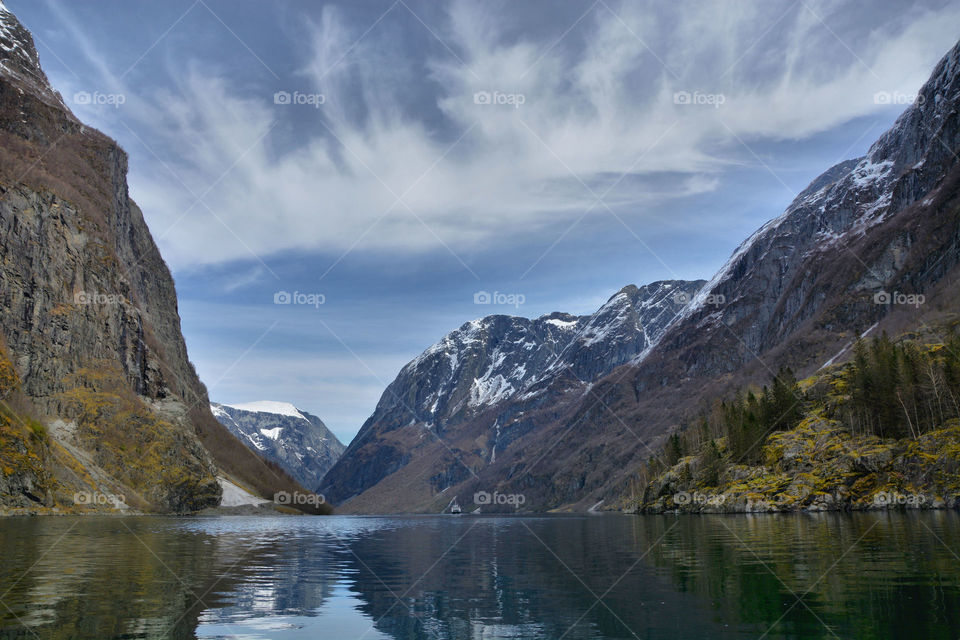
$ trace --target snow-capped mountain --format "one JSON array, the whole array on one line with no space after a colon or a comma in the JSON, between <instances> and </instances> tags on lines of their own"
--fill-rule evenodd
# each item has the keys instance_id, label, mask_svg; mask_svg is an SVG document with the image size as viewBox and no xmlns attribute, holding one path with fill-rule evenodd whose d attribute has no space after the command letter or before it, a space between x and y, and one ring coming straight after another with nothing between
<instances>
[{"instance_id":1,"label":"snow-capped mountain","mask_svg":"<svg viewBox=\"0 0 960 640\"><path fill-rule=\"evenodd\" d=\"M765 382L781 364L805 375L838 358L864 330L899 332L954 320L960 315L960 97L960 43L940 61L915 101L864 156L837 164L812 181L783 212L747 239L706 285L691 287L692 302L672 313L651 301L648 309L617 296L590 318L548 317L508 332L510 343L500 342L497 321L486 319L466 325L405 368L341 460L326 478L327 494L355 511L437 510L458 494L462 499L476 491L525 494L527 508L586 507L629 491L630 480L669 428L694 418L719 396L744 385ZM570 340L553 360L531 347L532 358L511 358L543 331L552 350L567 335ZM642 317L647 337L606 331L611 323L629 327L633 309ZM663 325L651 334L650 312L660 310Z\"/></svg>"},{"instance_id":2,"label":"snow-capped mountain","mask_svg":"<svg viewBox=\"0 0 960 640\"><path fill-rule=\"evenodd\" d=\"M361 462L363 444L383 433L413 425L442 434L513 398L537 396L553 382L579 385L591 382L649 349L676 315L691 300L704 281L661 281L642 287L627 286L613 296L594 314L580 317L558 312L533 319L495 314L463 324L405 366L383 394L373 415L369 418L326 483L336 499L342 499L339 473L363 477L363 483L379 480L391 467L377 459Z\"/></svg>"},{"instance_id":3,"label":"snow-capped mountain","mask_svg":"<svg viewBox=\"0 0 960 640\"><path fill-rule=\"evenodd\" d=\"M492 315L466 323L433 345L404 367L383 395L375 413L368 422L382 424L389 419L398 426L412 421L440 429L521 393L553 376L566 374L581 382L591 381L641 354L653 344L673 318L693 297L704 281L661 281L643 287L627 286L613 296L593 315L578 316L557 312L534 319L502 315Z\"/></svg>"},{"instance_id":4,"label":"snow-capped mountain","mask_svg":"<svg viewBox=\"0 0 960 640\"><path fill-rule=\"evenodd\" d=\"M259 401L230 405L211 403L210 407L215 417L246 445L264 458L274 461L305 487L312 490L318 487L323 477L341 455L345 448L320 419L285 402Z\"/></svg>"}]
</instances>

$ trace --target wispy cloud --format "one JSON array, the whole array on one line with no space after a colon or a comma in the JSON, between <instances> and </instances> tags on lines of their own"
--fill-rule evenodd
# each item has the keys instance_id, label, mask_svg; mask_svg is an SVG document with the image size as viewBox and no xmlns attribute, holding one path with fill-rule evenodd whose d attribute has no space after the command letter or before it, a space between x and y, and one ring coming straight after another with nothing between
<instances>
[{"instance_id":1,"label":"wispy cloud","mask_svg":"<svg viewBox=\"0 0 960 640\"><path fill-rule=\"evenodd\" d=\"M443 46L416 20L402 21L402 7L360 38L369 26L327 6L302 33L307 56L295 76L252 83L191 58L189 50L169 68L170 78L147 92L133 92L109 67L97 45L64 15L64 21L106 86L131 96L119 112L83 113L98 123L120 117L141 132L165 166L151 156L134 171L132 183L168 258L176 266L219 262L293 249L332 251L376 249L408 253L437 249L441 243L463 252L488 242L509 242L581 216L607 184L630 172L608 198L640 217L647 206L718 188L725 168L742 157L741 140L802 139L885 107L872 100L876 91L915 92L938 55L953 43L959 7L904 11L900 22L844 31L843 42L821 20L844 24L851 10L831 3L699 3L673 11L655 3L598 3L558 42L568 24L536 36L518 35L508 12L473 3L453 3L433 28ZM278 91L323 95L321 106L273 103ZM405 38L425 41L421 61L399 54ZM309 133L283 139L291 129ZM591 215L608 215L600 206Z\"/></svg>"},{"instance_id":2,"label":"wispy cloud","mask_svg":"<svg viewBox=\"0 0 960 640\"><path fill-rule=\"evenodd\" d=\"M231 275L224 284L223 289L224 293L231 293L246 288L263 280L266 275L266 270L260 266L254 266L253 268Z\"/></svg>"}]
</instances>

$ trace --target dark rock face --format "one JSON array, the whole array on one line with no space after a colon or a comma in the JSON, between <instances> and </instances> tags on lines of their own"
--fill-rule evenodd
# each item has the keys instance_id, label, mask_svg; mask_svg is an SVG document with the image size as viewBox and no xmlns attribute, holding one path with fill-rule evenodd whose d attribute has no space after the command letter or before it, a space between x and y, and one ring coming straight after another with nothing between
<instances>
[{"instance_id":1,"label":"dark rock face","mask_svg":"<svg viewBox=\"0 0 960 640\"><path fill-rule=\"evenodd\" d=\"M54 394L62 390L62 380L82 363L103 359L117 359L137 394L153 398L175 396L191 401L205 394L188 360L180 329L174 283L126 186L127 156L109 137L81 125L46 81L30 36L11 13L0 10L0 111L5 149L0 202L0 250L5 259L0 275L0 294L4 303L3 330L28 394L41 401L45 409L55 409ZM21 165L46 152L33 171L19 171Z\"/></svg>"},{"instance_id":2,"label":"dark rock face","mask_svg":"<svg viewBox=\"0 0 960 640\"><path fill-rule=\"evenodd\" d=\"M782 364L804 375L843 355L854 337L868 330L900 332L947 315L955 318L960 306L956 286L960 278L960 112L960 44L940 61L916 101L862 158L841 162L814 180L783 213L748 238L707 285L691 287L691 299L673 309L660 306L664 320L654 338L647 313L647 340L632 332L591 342L591 319L569 318L571 336L560 358L566 366L548 376L536 352L510 363L510 372L529 362L536 373L519 385L488 384L490 402L469 413L469 388L497 374L486 365L465 371L468 380L453 384L456 394L435 394L453 379L442 360L461 356L456 337L448 347L440 342L402 371L355 442L327 477L328 495L356 511L397 509L438 510L458 493L462 499L474 490L524 493L526 508L589 507L602 500L610 507L628 491L636 468L654 453L659 438L670 428L695 417L714 398L738 386L766 380ZM490 319L458 330L488 352ZM929 304L918 308L889 301L883 294L925 294ZM395 470L376 473L380 450L407 461ZM592 316L602 325L601 317L623 317L613 306ZM355 460L368 470L363 475L348 468ZM433 400L441 419L430 419ZM424 361L435 363L418 376Z\"/></svg>"},{"instance_id":3,"label":"dark rock face","mask_svg":"<svg viewBox=\"0 0 960 640\"><path fill-rule=\"evenodd\" d=\"M285 403L266 403L262 406L233 406L211 403L211 409L215 417L242 442L259 455L275 462L306 488L318 488L324 476L342 454L345 447L333 434L319 418Z\"/></svg>"},{"instance_id":4,"label":"dark rock face","mask_svg":"<svg viewBox=\"0 0 960 640\"><path fill-rule=\"evenodd\" d=\"M67 497L77 490L122 493L136 499L138 508L168 511L192 511L219 504L221 492L215 474L226 472L265 496L280 488L298 490L294 482L244 448L210 414L206 391L189 360L181 331L174 282L126 185L127 156L112 139L80 123L46 79L29 32L0 4L0 333L22 382L21 389L36 414L46 416L50 441L41 446L60 454L45 459L45 473L52 475ZM113 411L109 418L92 419L89 408L106 400ZM156 455L139 455L127 466L123 458L138 448ZM19 503L17 495L0 496L0 506ZM61 495L56 504L71 506Z\"/></svg>"},{"instance_id":5,"label":"dark rock face","mask_svg":"<svg viewBox=\"0 0 960 640\"><path fill-rule=\"evenodd\" d=\"M650 349L674 317L695 294L703 282L663 281L641 287L628 286L613 296L592 316L575 316L558 312L534 319L500 315L488 316L462 325L404 367L384 393L373 416L368 419L340 462L326 478L323 489L332 493L327 498L337 501L356 495L408 463L410 458L400 447L381 443L381 435L413 425L445 437L461 425L496 407L527 394L557 378L570 378L576 383L589 383ZM464 470L458 465L436 476L441 479L455 477Z\"/></svg>"},{"instance_id":6,"label":"dark rock face","mask_svg":"<svg viewBox=\"0 0 960 640\"><path fill-rule=\"evenodd\" d=\"M206 394L187 358L180 329L173 281L135 204L129 199L126 184L127 157L111 139L80 124L46 80L29 33L10 12L0 10L0 135L3 161L0 171L0 295L3 305L0 328L22 382L22 390L42 414L61 416L63 393L72 386L71 376L82 369L105 371L119 365L131 392L147 402L175 399L181 402L179 412L168 406L167 426L183 444L162 464L183 473L157 494L139 493L156 509L179 511L217 505L220 495L215 465L184 418L189 403ZM126 493L140 490L114 477ZM73 438L63 446L88 447ZM58 428L53 437L69 437ZM100 459L98 451L89 460Z\"/></svg>"}]
</instances>

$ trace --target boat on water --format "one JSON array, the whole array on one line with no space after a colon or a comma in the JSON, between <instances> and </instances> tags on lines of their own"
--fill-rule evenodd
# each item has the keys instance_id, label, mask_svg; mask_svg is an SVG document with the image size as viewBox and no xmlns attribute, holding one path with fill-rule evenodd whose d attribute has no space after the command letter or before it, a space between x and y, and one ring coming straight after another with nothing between
<instances>
[{"instance_id":1,"label":"boat on water","mask_svg":"<svg viewBox=\"0 0 960 640\"><path fill-rule=\"evenodd\" d=\"M449 513L454 515L458 515L462 513L461 508L455 497L449 506Z\"/></svg>"}]
</instances>

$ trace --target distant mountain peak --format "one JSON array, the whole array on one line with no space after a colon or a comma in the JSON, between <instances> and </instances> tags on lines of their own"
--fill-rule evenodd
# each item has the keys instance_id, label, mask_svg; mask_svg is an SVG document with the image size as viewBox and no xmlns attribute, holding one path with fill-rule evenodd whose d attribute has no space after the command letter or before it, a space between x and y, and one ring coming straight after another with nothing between
<instances>
[{"instance_id":1,"label":"distant mountain peak","mask_svg":"<svg viewBox=\"0 0 960 640\"><path fill-rule=\"evenodd\" d=\"M304 486L312 490L317 488L322 478L346 448L316 415L297 409L292 403L277 401L256 401L231 405L211 403L210 408L216 419L249 448L261 456L278 464Z\"/></svg>"}]
</instances>

